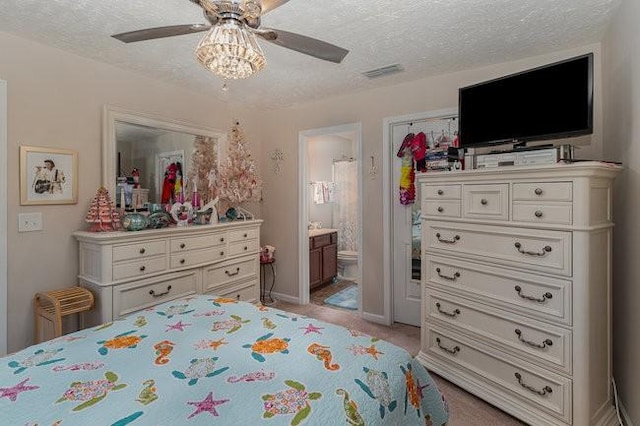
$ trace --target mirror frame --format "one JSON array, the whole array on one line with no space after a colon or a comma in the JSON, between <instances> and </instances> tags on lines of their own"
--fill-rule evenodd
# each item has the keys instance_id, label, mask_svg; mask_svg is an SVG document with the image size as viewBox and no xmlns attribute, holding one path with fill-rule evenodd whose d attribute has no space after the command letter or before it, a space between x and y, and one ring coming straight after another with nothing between
<instances>
[{"instance_id":1,"label":"mirror frame","mask_svg":"<svg viewBox=\"0 0 640 426\"><path fill-rule=\"evenodd\" d=\"M201 135L216 138L217 142L217 160L219 163L220 157L220 153L226 148L227 134L219 130L196 125L182 121L169 119L151 114L142 113L108 105L104 105L103 112L102 159L101 163L102 171L102 184L114 197L116 182L116 137L115 126L116 122L120 122L156 128L174 132L190 134L196 136Z\"/></svg>"}]
</instances>

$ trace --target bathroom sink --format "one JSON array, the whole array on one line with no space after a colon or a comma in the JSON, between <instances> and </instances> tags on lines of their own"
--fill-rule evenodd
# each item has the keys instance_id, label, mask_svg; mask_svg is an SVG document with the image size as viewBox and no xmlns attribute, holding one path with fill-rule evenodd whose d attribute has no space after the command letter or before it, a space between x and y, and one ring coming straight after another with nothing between
<instances>
[{"instance_id":1,"label":"bathroom sink","mask_svg":"<svg viewBox=\"0 0 640 426\"><path fill-rule=\"evenodd\" d=\"M322 235L329 234L335 232L337 232L337 229L326 228L322 228L320 229L313 229L309 230L309 237L314 237Z\"/></svg>"}]
</instances>

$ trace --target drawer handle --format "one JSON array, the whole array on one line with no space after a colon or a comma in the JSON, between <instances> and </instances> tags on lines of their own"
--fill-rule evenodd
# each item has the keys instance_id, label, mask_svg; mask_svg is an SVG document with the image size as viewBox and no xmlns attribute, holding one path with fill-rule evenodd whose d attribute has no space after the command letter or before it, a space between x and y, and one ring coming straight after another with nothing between
<instances>
[{"instance_id":1,"label":"drawer handle","mask_svg":"<svg viewBox=\"0 0 640 426\"><path fill-rule=\"evenodd\" d=\"M552 393L552 389L548 386L546 386L541 390L539 390L529 385L528 385L522 381L522 375L516 371L515 375L520 385L528 390L541 396Z\"/></svg>"},{"instance_id":2,"label":"drawer handle","mask_svg":"<svg viewBox=\"0 0 640 426\"><path fill-rule=\"evenodd\" d=\"M441 273L441 269L439 267L435 269L439 277L450 281L455 281L462 275L458 272L455 272L453 276L448 276Z\"/></svg>"},{"instance_id":3,"label":"drawer handle","mask_svg":"<svg viewBox=\"0 0 640 426\"><path fill-rule=\"evenodd\" d=\"M437 192L438 195L443 195L444 193L445 192L441 189L440 188Z\"/></svg>"},{"instance_id":4,"label":"drawer handle","mask_svg":"<svg viewBox=\"0 0 640 426\"><path fill-rule=\"evenodd\" d=\"M552 299L553 295L549 292L544 293L541 298L537 298L533 296L525 295L522 294L522 288L519 286L517 284L514 288L515 290L521 298L542 303L543 303L548 299Z\"/></svg>"},{"instance_id":5,"label":"drawer handle","mask_svg":"<svg viewBox=\"0 0 640 426\"><path fill-rule=\"evenodd\" d=\"M522 337L522 331L519 329L515 329L515 332L518 337L519 340L524 343L530 346L542 349L546 348L548 346L552 346L553 344L552 340L548 339L546 339L540 344L527 340L526 339Z\"/></svg>"},{"instance_id":6,"label":"drawer handle","mask_svg":"<svg viewBox=\"0 0 640 426\"><path fill-rule=\"evenodd\" d=\"M186 245L185 243L181 243L180 246L181 249L183 249L187 246Z\"/></svg>"},{"instance_id":7,"label":"drawer handle","mask_svg":"<svg viewBox=\"0 0 640 426\"><path fill-rule=\"evenodd\" d=\"M456 316L461 314L461 313L460 309L456 308L453 312L448 312L441 309L441 304L438 302L436 305L438 312L439 312L444 315L455 318Z\"/></svg>"},{"instance_id":8,"label":"drawer handle","mask_svg":"<svg viewBox=\"0 0 640 426\"><path fill-rule=\"evenodd\" d=\"M180 259L179 263L182 264L184 264L186 260L184 259Z\"/></svg>"},{"instance_id":9,"label":"drawer handle","mask_svg":"<svg viewBox=\"0 0 640 426\"><path fill-rule=\"evenodd\" d=\"M248 236L248 234L246 233L244 233L244 238L247 238Z\"/></svg>"},{"instance_id":10,"label":"drawer handle","mask_svg":"<svg viewBox=\"0 0 640 426\"><path fill-rule=\"evenodd\" d=\"M486 205L488 204L488 200L483 198L482 200L481 198L481 203L482 205Z\"/></svg>"},{"instance_id":11,"label":"drawer handle","mask_svg":"<svg viewBox=\"0 0 640 426\"><path fill-rule=\"evenodd\" d=\"M455 244L459 239L460 241L460 236L456 234L452 240L446 239L441 238L441 234L437 232L436 237L439 242L450 244Z\"/></svg>"},{"instance_id":12,"label":"drawer handle","mask_svg":"<svg viewBox=\"0 0 640 426\"><path fill-rule=\"evenodd\" d=\"M140 254L144 254L146 252L145 248L141 248L139 251Z\"/></svg>"},{"instance_id":13,"label":"drawer handle","mask_svg":"<svg viewBox=\"0 0 640 426\"><path fill-rule=\"evenodd\" d=\"M239 301L240 301L241 297L241 295L239 294L236 295L236 300Z\"/></svg>"},{"instance_id":14,"label":"drawer handle","mask_svg":"<svg viewBox=\"0 0 640 426\"><path fill-rule=\"evenodd\" d=\"M540 210L536 210L534 214L537 218L541 218L543 216L543 212Z\"/></svg>"},{"instance_id":15,"label":"drawer handle","mask_svg":"<svg viewBox=\"0 0 640 426\"><path fill-rule=\"evenodd\" d=\"M223 251L221 251L220 254L220 256L224 256L225 252Z\"/></svg>"},{"instance_id":16,"label":"drawer handle","mask_svg":"<svg viewBox=\"0 0 640 426\"><path fill-rule=\"evenodd\" d=\"M446 348L448 347L442 345L441 342L440 338L436 338L437 346L442 350L454 355L461 350L459 346L456 346L452 348Z\"/></svg>"},{"instance_id":17,"label":"drawer handle","mask_svg":"<svg viewBox=\"0 0 640 426\"><path fill-rule=\"evenodd\" d=\"M245 245L244 250L247 251L248 249L247 245L246 247Z\"/></svg>"},{"instance_id":18,"label":"drawer handle","mask_svg":"<svg viewBox=\"0 0 640 426\"><path fill-rule=\"evenodd\" d=\"M437 209L438 212L442 213L444 210L445 209L441 206L440 205Z\"/></svg>"},{"instance_id":19,"label":"drawer handle","mask_svg":"<svg viewBox=\"0 0 640 426\"><path fill-rule=\"evenodd\" d=\"M552 251L552 247L547 245L543 248L541 252L525 251L527 250L522 249L522 247L521 243L517 242L515 244L516 249L522 254L524 254L532 256L544 256L548 253Z\"/></svg>"},{"instance_id":20,"label":"drawer handle","mask_svg":"<svg viewBox=\"0 0 640 426\"><path fill-rule=\"evenodd\" d=\"M227 270L225 270L225 274L230 277L238 275L240 271L240 269L241 268L237 267L235 272L230 272Z\"/></svg>"},{"instance_id":21,"label":"drawer handle","mask_svg":"<svg viewBox=\"0 0 640 426\"><path fill-rule=\"evenodd\" d=\"M147 269L146 268L143 264L142 267L141 265L139 269L142 273L143 272Z\"/></svg>"},{"instance_id":22,"label":"drawer handle","mask_svg":"<svg viewBox=\"0 0 640 426\"><path fill-rule=\"evenodd\" d=\"M220 242L224 242L225 241L224 237L221 237L220 240Z\"/></svg>"},{"instance_id":23,"label":"drawer handle","mask_svg":"<svg viewBox=\"0 0 640 426\"><path fill-rule=\"evenodd\" d=\"M153 297L155 298L164 296L168 294L172 288L171 284L170 286L169 284L166 291L161 293L156 294L154 290L153 289L149 291L149 294Z\"/></svg>"},{"instance_id":24,"label":"drawer handle","mask_svg":"<svg viewBox=\"0 0 640 426\"><path fill-rule=\"evenodd\" d=\"M539 196L543 194L543 192L542 188L536 188L534 191L535 194Z\"/></svg>"}]
</instances>

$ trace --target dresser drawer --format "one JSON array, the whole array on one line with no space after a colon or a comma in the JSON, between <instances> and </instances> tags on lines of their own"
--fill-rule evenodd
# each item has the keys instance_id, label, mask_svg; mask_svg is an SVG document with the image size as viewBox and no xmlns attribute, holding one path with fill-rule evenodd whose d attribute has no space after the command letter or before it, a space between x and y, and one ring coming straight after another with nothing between
<instances>
[{"instance_id":1,"label":"dresser drawer","mask_svg":"<svg viewBox=\"0 0 640 426\"><path fill-rule=\"evenodd\" d=\"M528 405L530 410L547 413L571 425L572 418L572 380L517 359L507 354L499 353L472 339L467 338L445 328L429 325L423 331L424 340L423 351L427 351L429 355L442 359L449 365L446 369L448 373L470 375L474 376L476 381L482 381L490 383L496 391L508 395L510 400L516 399L522 404Z\"/></svg>"},{"instance_id":2,"label":"dresser drawer","mask_svg":"<svg viewBox=\"0 0 640 426\"><path fill-rule=\"evenodd\" d=\"M433 291L427 291L425 295L425 313L427 322L438 321L447 323L454 328L458 328L478 339L486 343L492 341L513 355L544 367L553 368L567 374L571 374L572 369L571 354L571 331L522 317L518 318L514 315L486 305L477 304L469 300Z\"/></svg>"},{"instance_id":3,"label":"dresser drawer","mask_svg":"<svg viewBox=\"0 0 640 426\"><path fill-rule=\"evenodd\" d=\"M513 221L549 224L559 224L572 225L572 206L570 203L554 204L533 204L525 202L513 202Z\"/></svg>"},{"instance_id":4,"label":"dresser drawer","mask_svg":"<svg viewBox=\"0 0 640 426\"><path fill-rule=\"evenodd\" d=\"M424 200L422 204L422 211L424 216L456 217L461 217L461 201L457 200Z\"/></svg>"},{"instance_id":5,"label":"dresser drawer","mask_svg":"<svg viewBox=\"0 0 640 426\"><path fill-rule=\"evenodd\" d=\"M153 240L132 244L118 245L114 245L112 250L113 258L113 262L125 261L148 257L164 254L166 253L166 244L164 240Z\"/></svg>"},{"instance_id":6,"label":"dresser drawer","mask_svg":"<svg viewBox=\"0 0 640 426\"><path fill-rule=\"evenodd\" d=\"M426 285L482 301L536 319L542 319L566 325L572 325L571 311L572 282L523 272L466 261L455 260L444 257L430 255L426 257L424 274Z\"/></svg>"},{"instance_id":7,"label":"dresser drawer","mask_svg":"<svg viewBox=\"0 0 640 426\"><path fill-rule=\"evenodd\" d=\"M227 252L224 246L221 247L209 248L201 250L192 250L181 253L173 253L170 257L170 268L172 269L186 267L222 260L227 257Z\"/></svg>"},{"instance_id":8,"label":"dresser drawer","mask_svg":"<svg viewBox=\"0 0 640 426\"><path fill-rule=\"evenodd\" d=\"M141 277L150 274L160 272L167 269L166 260L166 256L151 257L129 262L124 262L114 263L112 267L112 272L113 280L117 281L133 277Z\"/></svg>"},{"instance_id":9,"label":"dresser drawer","mask_svg":"<svg viewBox=\"0 0 640 426\"><path fill-rule=\"evenodd\" d=\"M142 310L167 301L191 295L197 292L199 275L197 271L188 271L181 273L167 274L159 279L157 277L153 279L141 280L125 285L115 286L113 290L113 312L114 320L133 312Z\"/></svg>"},{"instance_id":10,"label":"dresser drawer","mask_svg":"<svg viewBox=\"0 0 640 426\"><path fill-rule=\"evenodd\" d=\"M426 254L446 253L452 256L460 256L467 257L484 262L493 262L531 270L540 271L571 276L571 232L544 230L533 230L518 228L483 225L475 225L459 223L455 224L435 221L423 222L423 245Z\"/></svg>"},{"instance_id":11,"label":"dresser drawer","mask_svg":"<svg viewBox=\"0 0 640 426\"><path fill-rule=\"evenodd\" d=\"M509 217L509 188L507 184L478 185L473 184L471 185L465 185L463 189L463 198L464 202L463 217L470 218L500 220L506 221Z\"/></svg>"},{"instance_id":12,"label":"dresser drawer","mask_svg":"<svg viewBox=\"0 0 640 426\"><path fill-rule=\"evenodd\" d=\"M171 253L176 253L190 250L221 246L226 244L227 240L227 233L217 233L215 234L210 234L202 236L179 238L174 238L170 240L170 249Z\"/></svg>"},{"instance_id":13,"label":"dresser drawer","mask_svg":"<svg viewBox=\"0 0 640 426\"><path fill-rule=\"evenodd\" d=\"M212 292L216 293L218 289L227 285L230 283L242 281L256 277L258 272L258 260L257 256L252 256L247 258L224 262L224 263L207 268L204 272L204 291L208 293Z\"/></svg>"},{"instance_id":14,"label":"dresser drawer","mask_svg":"<svg viewBox=\"0 0 640 426\"><path fill-rule=\"evenodd\" d=\"M431 185L427 184L422 186L422 199L455 199L459 200L461 197L461 185Z\"/></svg>"},{"instance_id":15,"label":"dresser drawer","mask_svg":"<svg viewBox=\"0 0 640 426\"><path fill-rule=\"evenodd\" d=\"M531 201L535 200L550 201L572 201L572 182L534 182L530 183L513 183L513 201Z\"/></svg>"},{"instance_id":16,"label":"dresser drawer","mask_svg":"<svg viewBox=\"0 0 640 426\"><path fill-rule=\"evenodd\" d=\"M249 240L254 239L258 239L259 233L257 229L246 229L244 230L230 231L228 234L229 242L233 243L234 242Z\"/></svg>"},{"instance_id":17,"label":"dresser drawer","mask_svg":"<svg viewBox=\"0 0 640 426\"><path fill-rule=\"evenodd\" d=\"M235 256L243 254L257 253L259 249L259 245L258 240L248 240L229 244L228 251L228 256Z\"/></svg>"},{"instance_id":18,"label":"dresser drawer","mask_svg":"<svg viewBox=\"0 0 640 426\"><path fill-rule=\"evenodd\" d=\"M247 283L243 283L242 285L236 286L234 288L220 289L221 293L215 293L221 297L236 299L236 300L243 301L253 302L258 300L260 296L259 292L260 292L257 280L254 280Z\"/></svg>"}]
</instances>

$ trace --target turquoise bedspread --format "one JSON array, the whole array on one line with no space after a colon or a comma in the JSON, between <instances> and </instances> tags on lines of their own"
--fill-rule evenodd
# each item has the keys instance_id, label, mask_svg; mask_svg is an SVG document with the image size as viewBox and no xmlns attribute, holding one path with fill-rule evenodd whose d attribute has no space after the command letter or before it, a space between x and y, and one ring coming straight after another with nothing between
<instances>
[{"instance_id":1,"label":"turquoise bedspread","mask_svg":"<svg viewBox=\"0 0 640 426\"><path fill-rule=\"evenodd\" d=\"M166 303L116 322L85 330L34 346L0 359L0 425L191 425L210 424L233 425L443 425L447 419L446 404L426 370L403 349L356 331L262 306L209 296L200 296Z\"/></svg>"}]
</instances>

